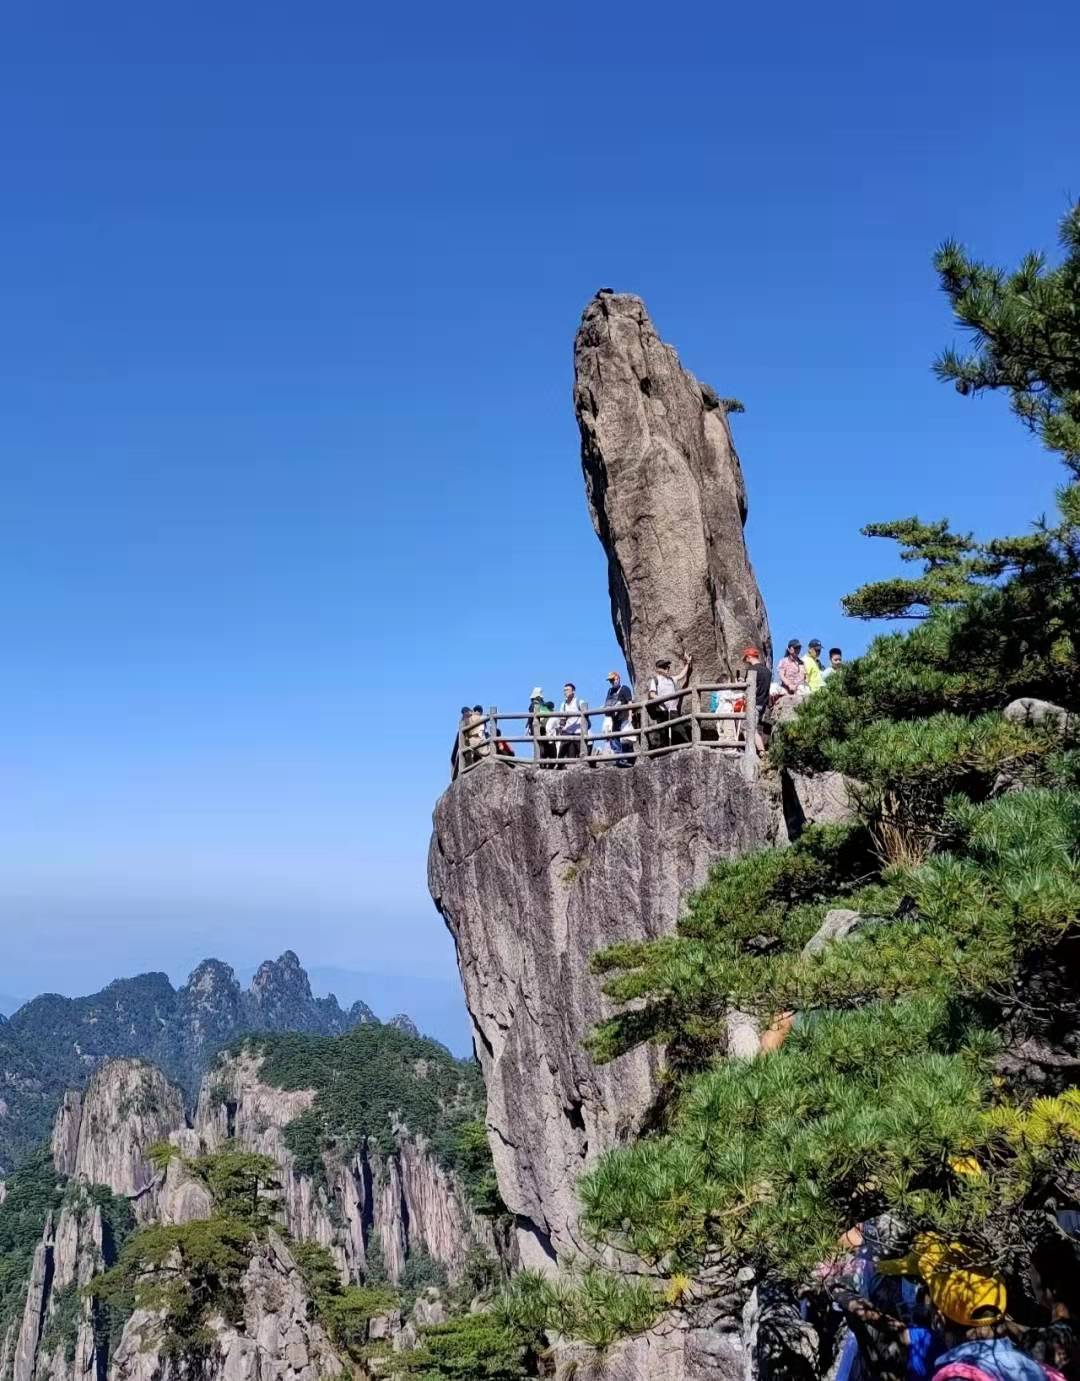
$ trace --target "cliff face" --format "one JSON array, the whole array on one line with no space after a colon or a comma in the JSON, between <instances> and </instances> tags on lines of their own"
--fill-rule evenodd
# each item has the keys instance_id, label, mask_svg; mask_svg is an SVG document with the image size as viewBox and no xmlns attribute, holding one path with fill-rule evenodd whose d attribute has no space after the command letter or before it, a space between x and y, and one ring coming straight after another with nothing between
<instances>
[{"instance_id":1,"label":"cliff face","mask_svg":"<svg viewBox=\"0 0 1080 1381\"><path fill-rule=\"evenodd\" d=\"M705 748L688 749L624 770L554 772L492 764L458 779L437 803L429 862L429 890L453 935L487 1090L487 1118L501 1195L516 1219L522 1264L544 1268L581 1250L574 1185L585 1166L609 1146L635 1133L656 1092L659 1060L654 1048L642 1048L604 1067L596 1066L581 1043L607 1009L589 961L594 953L615 941L656 937L671 932L687 894L705 880L710 862L765 843L775 828L766 796L735 761Z\"/></svg>"},{"instance_id":2,"label":"cliff face","mask_svg":"<svg viewBox=\"0 0 1080 1381\"><path fill-rule=\"evenodd\" d=\"M137 1215L143 1219L155 1217L153 1194L156 1171L146 1158L146 1148L163 1141L185 1126L183 1095L156 1067L141 1060L113 1060L99 1068L84 1093L66 1093L55 1123L52 1140L53 1161L60 1174L87 1182L106 1185L116 1194L131 1198Z\"/></svg>"},{"instance_id":3,"label":"cliff face","mask_svg":"<svg viewBox=\"0 0 1080 1381\"><path fill-rule=\"evenodd\" d=\"M99 1355L90 1302L77 1294L104 1267L102 1211L80 1186L68 1192L56 1217L50 1214L41 1240L35 1249L23 1309L17 1332L12 1328L10 1374L0 1361L0 1375L10 1375L13 1381L82 1381L99 1375L105 1359Z\"/></svg>"},{"instance_id":4,"label":"cliff face","mask_svg":"<svg viewBox=\"0 0 1080 1381\"><path fill-rule=\"evenodd\" d=\"M200 1142L211 1151L231 1136L241 1146L271 1157L280 1168L286 1226L293 1237L327 1246L339 1263L344 1279L356 1281L366 1276L371 1240L377 1240L387 1274L394 1283L401 1279L409 1253L420 1248L445 1269L451 1281L459 1277L471 1248L477 1245L493 1256L497 1250L489 1223L472 1212L459 1185L437 1162L422 1140L403 1131L389 1155L365 1142L343 1156L325 1156L319 1177L300 1170L285 1141L285 1128L311 1106L314 1096L310 1090L287 1091L265 1084L260 1077L260 1057L247 1052L224 1057L202 1086L193 1128Z\"/></svg>"},{"instance_id":5,"label":"cliff face","mask_svg":"<svg viewBox=\"0 0 1080 1381\"><path fill-rule=\"evenodd\" d=\"M252 1259L243 1281L244 1315L242 1327L219 1320L212 1327L213 1341L208 1362L200 1371L201 1381L320 1381L347 1373L321 1325L310 1317L310 1300L291 1253L277 1233L270 1233L267 1245ZM109 1381L159 1381L176 1373L164 1363L152 1341L154 1319L145 1313L137 1313L129 1320L109 1370Z\"/></svg>"},{"instance_id":6,"label":"cliff face","mask_svg":"<svg viewBox=\"0 0 1080 1381\"><path fill-rule=\"evenodd\" d=\"M767 618L742 535L748 509L744 481L724 408L713 391L683 368L674 349L660 339L640 297L603 291L586 307L574 346L574 403L579 427L587 496L593 523L607 554L613 623L633 679L641 683L658 656L692 653L698 679L728 676L739 668L741 648L748 642L765 648L769 639Z\"/></svg>"}]
</instances>

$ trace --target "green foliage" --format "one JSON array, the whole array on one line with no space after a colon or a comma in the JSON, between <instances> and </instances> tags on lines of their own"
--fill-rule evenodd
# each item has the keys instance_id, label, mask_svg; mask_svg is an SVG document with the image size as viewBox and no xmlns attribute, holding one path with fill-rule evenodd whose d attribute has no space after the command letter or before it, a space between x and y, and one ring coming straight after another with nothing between
<instances>
[{"instance_id":1,"label":"green foliage","mask_svg":"<svg viewBox=\"0 0 1080 1381\"><path fill-rule=\"evenodd\" d=\"M242 1279L256 1241L249 1223L217 1215L178 1226L151 1226L135 1234L125 1245L116 1264L89 1284L86 1294L101 1304L148 1310L157 1316L152 1338L165 1356L191 1368L203 1361L213 1340L209 1322L216 1313L232 1324L242 1324L243 1312Z\"/></svg>"},{"instance_id":2,"label":"green foliage","mask_svg":"<svg viewBox=\"0 0 1080 1381\"><path fill-rule=\"evenodd\" d=\"M41 1339L42 1350L46 1352L61 1351L65 1361L69 1366L74 1362L82 1307L82 1298L78 1283L72 1282L54 1294L52 1301L52 1311L47 1320Z\"/></svg>"},{"instance_id":3,"label":"green foliage","mask_svg":"<svg viewBox=\"0 0 1080 1381\"><path fill-rule=\"evenodd\" d=\"M1080 206L1074 205L1061 222L1060 237L1065 254L1060 265L1048 269L1044 254L1030 252L1012 273L972 259L956 241L947 241L935 256L935 266L958 323L972 334L974 349L965 356L952 349L944 351L934 366L941 379L954 382L960 394L969 395L992 389L1008 392L1014 413L1041 437L1048 449L1058 452L1075 473L1080 474L1080 272Z\"/></svg>"},{"instance_id":4,"label":"green foliage","mask_svg":"<svg viewBox=\"0 0 1080 1381\"><path fill-rule=\"evenodd\" d=\"M901 561L923 563L923 573L915 578L895 578L866 586L844 600L844 611L852 616L866 618L919 618L933 609L963 604L971 598L980 580L1000 574L996 564L991 562L971 536L952 533L946 520L926 523L912 517L904 520L869 524L862 529L863 535L890 539L899 543Z\"/></svg>"},{"instance_id":5,"label":"green foliage","mask_svg":"<svg viewBox=\"0 0 1080 1381\"><path fill-rule=\"evenodd\" d=\"M228 1144L222 1150L186 1161L187 1167L208 1189L219 1212L226 1217L246 1224L255 1231L261 1230L271 1223L276 1213L279 1185L276 1163L269 1157L246 1151Z\"/></svg>"},{"instance_id":6,"label":"green foliage","mask_svg":"<svg viewBox=\"0 0 1080 1381\"><path fill-rule=\"evenodd\" d=\"M485 1124L464 1112L454 1117L447 1118L431 1137L431 1150L437 1160L456 1175L464 1188L467 1200L478 1214L489 1217L498 1217L507 1211L500 1197Z\"/></svg>"},{"instance_id":7,"label":"green foliage","mask_svg":"<svg viewBox=\"0 0 1080 1381\"><path fill-rule=\"evenodd\" d=\"M322 1037L294 1034L260 1037L254 1046L264 1057L260 1076L271 1085L291 1089L315 1089L314 1106L286 1129L286 1141L302 1169L318 1174L323 1150L337 1148L349 1151L366 1138L385 1155L396 1149L398 1125L429 1139L449 1165L454 1156L452 1135L446 1134L464 1118L475 1120L483 1105L483 1086L478 1067L471 1061L456 1060L442 1045L386 1025L362 1024L341 1037Z\"/></svg>"},{"instance_id":8,"label":"green foliage","mask_svg":"<svg viewBox=\"0 0 1080 1381\"><path fill-rule=\"evenodd\" d=\"M456 1378L460 1381L515 1381L535 1373L531 1365L529 1344L496 1314L482 1312L463 1316L439 1325L426 1326L420 1330L420 1344L416 1350L395 1355L391 1367L393 1376L417 1376L433 1381L443 1378Z\"/></svg>"},{"instance_id":9,"label":"green foliage","mask_svg":"<svg viewBox=\"0 0 1080 1381\"><path fill-rule=\"evenodd\" d=\"M764 850L714 865L707 884L690 898L675 937L649 942L616 945L594 957L593 970L608 976L603 991L630 1009L599 1025L588 1043L595 1060L605 1062L650 1039L675 1043L671 1056L677 1068L696 1068L726 1047L728 1007L748 1001L760 988L761 961L797 953L821 923L823 897L844 897L848 905L857 886L875 869L868 834L862 826L820 826L807 830L794 846L784 850Z\"/></svg>"},{"instance_id":10,"label":"green foliage","mask_svg":"<svg viewBox=\"0 0 1080 1381\"><path fill-rule=\"evenodd\" d=\"M35 1248L41 1237L49 1212L59 1207L63 1192L63 1179L56 1173L49 1150L41 1149L30 1156L6 1181L6 1196L0 1207L0 1334L22 1308L30 1266Z\"/></svg>"},{"instance_id":11,"label":"green foliage","mask_svg":"<svg viewBox=\"0 0 1080 1381\"><path fill-rule=\"evenodd\" d=\"M446 1270L419 1244L413 1244L405 1261L399 1284L403 1313L411 1310L420 1294L433 1288L445 1293L448 1283Z\"/></svg>"},{"instance_id":12,"label":"green foliage","mask_svg":"<svg viewBox=\"0 0 1080 1381\"><path fill-rule=\"evenodd\" d=\"M162 1141L153 1144L147 1148L146 1157L158 1172L164 1172L172 1160L182 1155L180 1149L174 1142Z\"/></svg>"},{"instance_id":13,"label":"green foliage","mask_svg":"<svg viewBox=\"0 0 1080 1381\"><path fill-rule=\"evenodd\" d=\"M805 911L798 891L790 897L791 936L767 888L755 887L764 867L754 856L722 865L672 939L600 957L607 970L633 959L635 966L607 986L619 1000L635 1000L634 1031L658 1012L672 1035L686 1042L722 1042L728 1008L756 1011L765 1019L785 1009L801 1012L800 1025L778 1054L749 1063L725 1061L684 1085L668 1132L607 1155L580 1183L586 1225L599 1241L636 1252L668 1269L694 1270L710 1250L798 1277L833 1250L842 1231L887 1208L924 1227L962 1234L986 1253L1017 1254L1023 1246L1024 1218L1002 1212L1027 1208L1035 1187L1059 1179L1066 1190L1077 1147L1062 1162L1025 1168L994 1145L983 1120L994 1094L987 1061L997 1047L984 1025L994 993L1008 994L1033 967L1052 967L1052 957L1080 931L1080 794L1045 789L1013 793L984 804L955 800L947 817L954 847L913 868L899 869L835 899L878 919L848 940L804 957ZM985 1152L996 1172L973 1183L949 1171L949 1156ZM737 896L740 876L762 911L729 915L715 900ZM618 1017L600 1035L618 1034ZM796 862L781 872L801 874Z\"/></svg>"},{"instance_id":14,"label":"green foliage","mask_svg":"<svg viewBox=\"0 0 1080 1381\"><path fill-rule=\"evenodd\" d=\"M398 1297L392 1289L367 1286L347 1286L342 1284L339 1271L329 1252L314 1242L293 1243L292 1252L309 1291L315 1311L337 1349L356 1361L364 1361L368 1324L372 1318L398 1307Z\"/></svg>"},{"instance_id":15,"label":"green foliage","mask_svg":"<svg viewBox=\"0 0 1080 1381\"><path fill-rule=\"evenodd\" d=\"M609 1347L612 1343L650 1328L658 1319L665 1303L655 1284L619 1275L588 1264L568 1270L555 1280L535 1272L523 1272L513 1279L499 1304L498 1313L505 1325L525 1341L546 1332L581 1340L600 1351Z\"/></svg>"}]
</instances>

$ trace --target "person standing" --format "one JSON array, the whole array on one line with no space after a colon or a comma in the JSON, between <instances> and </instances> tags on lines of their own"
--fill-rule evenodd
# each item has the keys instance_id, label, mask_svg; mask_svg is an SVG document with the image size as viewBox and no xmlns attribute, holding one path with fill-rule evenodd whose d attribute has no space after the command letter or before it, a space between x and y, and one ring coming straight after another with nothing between
<instances>
[{"instance_id":1,"label":"person standing","mask_svg":"<svg viewBox=\"0 0 1080 1381\"><path fill-rule=\"evenodd\" d=\"M555 711L554 701L548 700L543 702L538 711L540 722L540 733L544 739L540 746L541 758L549 763L557 757L557 744L555 740L558 730L559 721Z\"/></svg>"},{"instance_id":2,"label":"person standing","mask_svg":"<svg viewBox=\"0 0 1080 1381\"><path fill-rule=\"evenodd\" d=\"M533 739L533 754L535 760L544 757L542 738L544 732L543 717L545 705L542 688L536 686L531 693L528 709L529 718L526 722L526 734Z\"/></svg>"},{"instance_id":3,"label":"person standing","mask_svg":"<svg viewBox=\"0 0 1080 1381\"><path fill-rule=\"evenodd\" d=\"M843 657L842 650L838 647L834 647L829 650L829 659L828 664L822 669L822 679L826 680L831 676L833 672L839 669L843 663Z\"/></svg>"},{"instance_id":4,"label":"person standing","mask_svg":"<svg viewBox=\"0 0 1080 1381\"><path fill-rule=\"evenodd\" d=\"M463 736L466 749L465 760L465 767L473 766L487 752L484 713L481 706L475 705L463 715Z\"/></svg>"},{"instance_id":5,"label":"person standing","mask_svg":"<svg viewBox=\"0 0 1080 1381\"><path fill-rule=\"evenodd\" d=\"M785 656L781 660L778 667L779 680L785 694L794 696L802 691L806 684L806 672L800 655L802 646L800 640L792 639L787 646Z\"/></svg>"},{"instance_id":6,"label":"person standing","mask_svg":"<svg viewBox=\"0 0 1080 1381\"><path fill-rule=\"evenodd\" d=\"M629 726L629 712L622 707L632 702L632 694L629 687L622 684L620 673L612 670L607 676L608 688L604 703L605 708L611 720L611 731L617 735ZM616 765L626 767L632 764L622 756L632 752L632 743L626 739L617 737L609 740L613 754L618 755L623 759Z\"/></svg>"},{"instance_id":7,"label":"person standing","mask_svg":"<svg viewBox=\"0 0 1080 1381\"><path fill-rule=\"evenodd\" d=\"M804 665L807 689L810 694L821 689L824 683L824 679L821 661L822 645L820 639L813 639L808 643L807 655Z\"/></svg>"},{"instance_id":8,"label":"person standing","mask_svg":"<svg viewBox=\"0 0 1080 1381\"><path fill-rule=\"evenodd\" d=\"M759 755L763 756L766 748L764 734L769 725L770 695L772 680L772 670L763 659L760 650L751 644L744 649L743 658L751 683L747 689L747 695L753 694L755 699L757 727L755 735L755 746Z\"/></svg>"},{"instance_id":9,"label":"person standing","mask_svg":"<svg viewBox=\"0 0 1080 1381\"><path fill-rule=\"evenodd\" d=\"M676 677L672 675L671 659L667 657L658 658L655 663L655 671L648 683L647 698L651 702L648 707L650 719L656 724L664 726L649 734L650 748L668 748L674 743L685 743L690 737L682 732L688 727L680 724L673 730L667 727L668 720L679 715L680 700L677 693L680 687L688 683L693 657L689 655L684 658L683 665Z\"/></svg>"},{"instance_id":10,"label":"person standing","mask_svg":"<svg viewBox=\"0 0 1080 1381\"><path fill-rule=\"evenodd\" d=\"M561 763L565 759L581 757L582 715L574 683L565 683L564 688L564 699L560 707L557 733L561 736L558 746L558 757Z\"/></svg>"}]
</instances>

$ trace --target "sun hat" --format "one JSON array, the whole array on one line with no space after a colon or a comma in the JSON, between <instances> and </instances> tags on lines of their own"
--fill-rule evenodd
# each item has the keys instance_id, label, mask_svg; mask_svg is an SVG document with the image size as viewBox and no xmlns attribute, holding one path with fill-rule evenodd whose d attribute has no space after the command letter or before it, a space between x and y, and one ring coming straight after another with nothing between
<instances>
[{"instance_id":1,"label":"sun hat","mask_svg":"<svg viewBox=\"0 0 1080 1381\"><path fill-rule=\"evenodd\" d=\"M617 671L611 670L607 675L606 679L610 681L610 680L619 679L620 675Z\"/></svg>"},{"instance_id":2,"label":"sun hat","mask_svg":"<svg viewBox=\"0 0 1080 1381\"><path fill-rule=\"evenodd\" d=\"M541 687L538 686L533 688L530 696L530 700L543 699L543 692Z\"/></svg>"}]
</instances>

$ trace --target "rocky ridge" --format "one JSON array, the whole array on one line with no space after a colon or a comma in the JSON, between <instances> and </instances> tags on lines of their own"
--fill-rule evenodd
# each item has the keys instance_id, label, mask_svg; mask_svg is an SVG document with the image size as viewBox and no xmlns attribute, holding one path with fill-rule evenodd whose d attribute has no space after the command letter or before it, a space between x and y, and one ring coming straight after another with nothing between
<instances>
[{"instance_id":1,"label":"rocky ridge","mask_svg":"<svg viewBox=\"0 0 1080 1381\"><path fill-rule=\"evenodd\" d=\"M112 1348L100 1338L91 1303L75 1293L116 1258L98 1200L103 1186L143 1224L183 1225L208 1216L214 1211L209 1192L185 1162L228 1145L270 1156L278 1168L285 1231L296 1241L317 1243L330 1251L345 1282L363 1282L374 1242L390 1281L399 1280L416 1251L441 1265L449 1282L461 1276L470 1250L497 1251L491 1225L472 1211L461 1185L435 1158L424 1141L400 1126L389 1154L366 1144L324 1155L321 1174L301 1171L286 1143L285 1128L312 1106L313 1091L275 1088L260 1079L261 1056L247 1048L223 1056L203 1081L193 1119L186 1118L182 1092L146 1061L118 1059L101 1066L83 1092L69 1092L57 1114L51 1144L57 1173L67 1179L59 1212L49 1212L30 1267L22 1309L0 1338L0 1381L161 1381L168 1374L153 1342L152 1318L136 1313ZM321 1325L314 1319L307 1288L283 1236L273 1233L254 1255L243 1281L244 1326L220 1320L214 1324L213 1358L206 1381L310 1381L346 1370ZM180 1150L163 1172L149 1159L149 1147L169 1141ZM403 1326L396 1313L370 1326L389 1341Z\"/></svg>"},{"instance_id":2,"label":"rocky ridge","mask_svg":"<svg viewBox=\"0 0 1080 1381\"><path fill-rule=\"evenodd\" d=\"M0 1019L0 1173L11 1170L28 1151L45 1139L56 1108L66 1091L81 1088L104 1060L117 1057L141 1058L152 1062L192 1097L204 1070L222 1047L244 1033L293 1030L332 1035L378 1019L367 1005L359 1001L345 1012L334 997L316 998L297 955L287 950L279 959L262 963L247 990L242 989L231 967L214 958L203 961L177 990L161 972L116 981L99 993L76 999L46 994L25 1004L9 1020Z\"/></svg>"}]
</instances>

